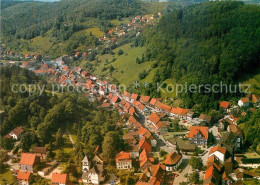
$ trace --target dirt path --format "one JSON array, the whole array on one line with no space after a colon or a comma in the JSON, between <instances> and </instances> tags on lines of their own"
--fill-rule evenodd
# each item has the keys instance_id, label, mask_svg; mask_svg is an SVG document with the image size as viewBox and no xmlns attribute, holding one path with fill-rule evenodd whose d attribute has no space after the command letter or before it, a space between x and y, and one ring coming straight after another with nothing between
<instances>
[{"instance_id":1,"label":"dirt path","mask_svg":"<svg viewBox=\"0 0 260 185\"><path fill-rule=\"evenodd\" d=\"M73 148L74 148L74 144L75 144L68 129L66 129L66 131L72 144L73 144Z\"/></svg>"}]
</instances>

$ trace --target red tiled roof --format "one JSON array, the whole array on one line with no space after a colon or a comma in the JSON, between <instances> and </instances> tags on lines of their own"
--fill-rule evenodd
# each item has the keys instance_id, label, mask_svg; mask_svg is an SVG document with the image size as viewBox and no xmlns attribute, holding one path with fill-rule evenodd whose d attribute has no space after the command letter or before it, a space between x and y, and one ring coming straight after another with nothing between
<instances>
[{"instance_id":1,"label":"red tiled roof","mask_svg":"<svg viewBox=\"0 0 260 185\"><path fill-rule=\"evenodd\" d=\"M31 175L31 173L27 171L19 171L17 177L18 180L23 181L21 180L28 181Z\"/></svg>"},{"instance_id":2,"label":"red tiled roof","mask_svg":"<svg viewBox=\"0 0 260 185\"><path fill-rule=\"evenodd\" d=\"M115 103L116 103L119 98L119 97L115 95L112 99L112 102Z\"/></svg>"},{"instance_id":3,"label":"red tiled roof","mask_svg":"<svg viewBox=\"0 0 260 185\"><path fill-rule=\"evenodd\" d=\"M158 115L154 113L151 113L150 117L149 115L149 120L154 123L156 124L157 123L161 120L160 119Z\"/></svg>"},{"instance_id":4,"label":"red tiled roof","mask_svg":"<svg viewBox=\"0 0 260 185\"><path fill-rule=\"evenodd\" d=\"M199 133L203 134L202 135L202 138L208 139L208 127L196 126L192 126L189 128L190 130L188 134L188 137L191 138L195 138L195 136Z\"/></svg>"},{"instance_id":5,"label":"red tiled roof","mask_svg":"<svg viewBox=\"0 0 260 185\"><path fill-rule=\"evenodd\" d=\"M248 97L245 97L240 99L243 103L248 103L249 102L249 98Z\"/></svg>"},{"instance_id":6,"label":"red tiled roof","mask_svg":"<svg viewBox=\"0 0 260 185\"><path fill-rule=\"evenodd\" d=\"M136 100L137 100L138 96L138 94L134 94L134 92L131 96L131 99Z\"/></svg>"},{"instance_id":7,"label":"red tiled roof","mask_svg":"<svg viewBox=\"0 0 260 185\"><path fill-rule=\"evenodd\" d=\"M11 132L17 136L18 136L25 131L20 127L15 127L17 128L14 128Z\"/></svg>"},{"instance_id":8,"label":"red tiled roof","mask_svg":"<svg viewBox=\"0 0 260 185\"><path fill-rule=\"evenodd\" d=\"M29 166L33 166L36 160L36 156L37 157L35 154L29 153L22 153L21 160L20 159L20 164L29 165Z\"/></svg>"},{"instance_id":9,"label":"red tiled roof","mask_svg":"<svg viewBox=\"0 0 260 185\"><path fill-rule=\"evenodd\" d=\"M138 101L134 100L133 103L134 106L138 107L141 103Z\"/></svg>"},{"instance_id":10,"label":"red tiled roof","mask_svg":"<svg viewBox=\"0 0 260 185\"><path fill-rule=\"evenodd\" d=\"M142 104L140 103L138 106L139 111L140 110L144 110L146 107Z\"/></svg>"},{"instance_id":11,"label":"red tiled roof","mask_svg":"<svg viewBox=\"0 0 260 185\"><path fill-rule=\"evenodd\" d=\"M148 130L146 128L142 127L141 126L138 130L138 133L143 136L147 131L148 133Z\"/></svg>"},{"instance_id":12,"label":"red tiled roof","mask_svg":"<svg viewBox=\"0 0 260 185\"><path fill-rule=\"evenodd\" d=\"M151 153L151 147L150 142L149 144L144 136L140 141L139 144L138 143L140 149L144 149L149 153Z\"/></svg>"},{"instance_id":13,"label":"red tiled roof","mask_svg":"<svg viewBox=\"0 0 260 185\"><path fill-rule=\"evenodd\" d=\"M155 104L157 100L154 98L152 98L150 102L151 105L155 105Z\"/></svg>"},{"instance_id":14,"label":"red tiled roof","mask_svg":"<svg viewBox=\"0 0 260 185\"><path fill-rule=\"evenodd\" d=\"M142 95L140 98L140 101L142 101L146 103L148 103L150 98L150 96L146 96Z\"/></svg>"},{"instance_id":15,"label":"red tiled roof","mask_svg":"<svg viewBox=\"0 0 260 185\"><path fill-rule=\"evenodd\" d=\"M218 145L219 146L216 146L212 148L211 149L209 153L209 155L217 151L218 151L223 154L227 153L226 152L226 148L222 147Z\"/></svg>"},{"instance_id":16,"label":"red tiled roof","mask_svg":"<svg viewBox=\"0 0 260 185\"><path fill-rule=\"evenodd\" d=\"M129 92L125 91L124 91L123 95L126 97L130 97L131 94Z\"/></svg>"},{"instance_id":17,"label":"red tiled roof","mask_svg":"<svg viewBox=\"0 0 260 185\"><path fill-rule=\"evenodd\" d=\"M53 173L52 174L51 182L54 183L59 183L66 184L68 181L68 175L67 174Z\"/></svg>"},{"instance_id":18,"label":"red tiled roof","mask_svg":"<svg viewBox=\"0 0 260 185\"><path fill-rule=\"evenodd\" d=\"M173 165L177 164L182 157L180 156L182 155L180 155L175 152L170 154L169 154L167 158L165 159L164 164L167 165Z\"/></svg>"},{"instance_id":19,"label":"red tiled roof","mask_svg":"<svg viewBox=\"0 0 260 185\"><path fill-rule=\"evenodd\" d=\"M171 109L171 113L176 114L182 115L184 116L190 111L188 109L184 109L179 107L175 108L174 107Z\"/></svg>"},{"instance_id":20,"label":"red tiled roof","mask_svg":"<svg viewBox=\"0 0 260 185\"><path fill-rule=\"evenodd\" d=\"M131 154L123 151L120 152L120 153L116 155L116 162L118 162L124 160L131 160Z\"/></svg>"},{"instance_id":21,"label":"red tiled roof","mask_svg":"<svg viewBox=\"0 0 260 185\"><path fill-rule=\"evenodd\" d=\"M129 110L129 114L132 115L134 115L135 111L135 109L132 105Z\"/></svg>"},{"instance_id":22,"label":"red tiled roof","mask_svg":"<svg viewBox=\"0 0 260 185\"><path fill-rule=\"evenodd\" d=\"M222 101L221 103L220 101L220 107L225 108L223 109L227 109L230 105L230 103L226 101Z\"/></svg>"}]
</instances>

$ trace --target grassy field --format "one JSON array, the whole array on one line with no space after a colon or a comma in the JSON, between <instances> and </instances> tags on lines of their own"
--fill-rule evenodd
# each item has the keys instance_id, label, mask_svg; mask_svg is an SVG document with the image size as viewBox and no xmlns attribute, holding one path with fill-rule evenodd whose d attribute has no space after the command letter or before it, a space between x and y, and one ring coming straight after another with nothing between
<instances>
[{"instance_id":1,"label":"grassy field","mask_svg":"<svg viewBox=\"0 0 260 185\"><path fill-rule=\"evenodd\" d=\"M120 21L116 19L110 21L111 24L115 26L121 25L122 24L126 24L130 22L130 18L124 18L120 20Z\"/></svg>"},{"instance_id":2,"label":"grassy field","mask_svg":"<svg viewBox=\"0 0 260 185\"><path fill-rule=\"evenodd\" d=\"M6 168L2 169L1 167L0 172L0 183L1 185L14 184L16 182L16 178L12 175L12 172L8 169L10 168Z\"/></svg>"},{"instance_id":3,"label":"grassy field","mask_svg":"<svg viewBox=\"0 0 260 185\"><path fill-rule=\"evenodd\" d=\"M77 33L80 34L84 33L88 35L90 34L91 31L92 35L93 35L99 38L99 37L103 37L105 33L98 28L96 27L92 27L94 28L89 28L81 31Z\"/></svg>"},{"instance_id":4,"label":"grassy field","mask_svg":"<svg viewBox=\"0 0 260 185\"><path fill-rule=\"evenodd\" d=\"M137 57L141 58L146 49L145 47L137 47L131 48L130 44L126 44L112 51L116 54L114 55L109 54L103 55L98 57L99 63L97 67L96 66L95 74L100 75L102 75L116 79L122 84L126 84L127 85L134 82L135 81L139 80L138 74L144 70L150 70L153 63L154 62L148 61L147 61L141 64L136 64L136 59ZM143 79L142 81L146 81L151 82L152 80L153 75L154 71L152 69L151 72L147 77L147 79ZM113 66L114 70L111 74L109 71L109 66ZM117 54L120 49L124 51L124 53L120 56ZM115 57L115 61L111 60ZM107 60L108 62L105 61Z\"/></svg>"}]
</instances>

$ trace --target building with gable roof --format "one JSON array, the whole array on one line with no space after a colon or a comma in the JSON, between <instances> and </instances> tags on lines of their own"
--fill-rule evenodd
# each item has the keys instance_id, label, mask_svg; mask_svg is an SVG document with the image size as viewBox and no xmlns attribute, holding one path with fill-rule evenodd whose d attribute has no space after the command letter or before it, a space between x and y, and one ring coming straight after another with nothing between
<instances>
[{"instance_id":1,"label":"building with gable roof","mask_svg":"<svg viewBox=\"0 0 260 185\"><path fill-rule=\"evenodd\" d=\"M209 131L208 133L208 127L196 126L192 126L189 128L190 130L187 137L188 137L188 138L190 142L195 144L198 145L202 145L206 146L207 145L208 135Z\"/></svg>"},{"instance_id":2,"label":"building with gable roof","mask_svg":"<svg viewBox=\"0 0 260 185\"><path fill-rule=\"evenodd\" d=\"M180 165L181 165L182 161L182 156L178 154L175 152L170 154L169 154L166 159L165 159L163 163L166 167L166 171L170 171L177 170Z\"/></svg>"}]
</instances>

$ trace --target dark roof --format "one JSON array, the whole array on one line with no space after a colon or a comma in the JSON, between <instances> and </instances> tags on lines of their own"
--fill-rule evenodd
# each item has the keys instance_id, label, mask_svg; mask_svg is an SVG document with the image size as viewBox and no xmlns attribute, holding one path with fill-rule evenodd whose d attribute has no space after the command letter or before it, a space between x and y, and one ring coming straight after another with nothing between
<instances>
[{"instance_id":1,"label":"dark roof","mask_svg":"<svg viewBox=\"0 0 260 185\"><path fill-rule=\"evenodd\" d=\"M224 146L230 154L233 154L233 148L235 147L237 139L237 137L234 133L230 132L226 132L222 137L219 142L222 145L220 146Z\"/></svg>"},{"instance_id":2,"label":"dark roof","mask_svg":"<svg viewBox=\"0 0 260 185\"><path fill-rule=\"evenodd\" d=\"M260 162L260 158L244 158L241 160L243 164L259 164Z\"/></svg>"},{"instance_id":3,"label":"dark roof","mask_svg":"<svg viewBox=\"0 0 260 185\"><path fill-rule=\"evenodd\" d=\"M196 147L196 146L197 145L186 142L179 138L172 138L168 139L169 142L173 144L175 144L175 142L180 150L191 151L195 151Z\"/></svg>"},{"instance_id":4,"label":"dark roof","mask_svg":"<svg viewBox=\"0 0 260 185\"><path fill-rule=\"evenodd\" d=\"M34 147L33 152L36 153L46 154L46 148L44 147Z\"/></svg>"}]
</instances>

